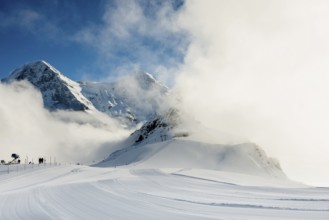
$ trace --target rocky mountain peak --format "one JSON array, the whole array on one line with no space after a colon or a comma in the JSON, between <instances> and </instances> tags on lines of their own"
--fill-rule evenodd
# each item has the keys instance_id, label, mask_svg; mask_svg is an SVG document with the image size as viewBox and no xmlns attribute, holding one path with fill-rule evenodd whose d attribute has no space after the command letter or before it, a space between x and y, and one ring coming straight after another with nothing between
<instances>
[{"instance_id":1,"label":"rocky mountain peak","mask_svg":"<svg viewBox=\"0 0 329 220\"><path fill-rule=\"evenodd\" d=\"M52 110L67 110L82 111L94 108L90 101L85 98L80 92L80 88L79 84L69 79L62 74L56 69L45 61L35 61L30 63L26 64L19 68L15 70L6 78L2 80L2 82L9 83L16 81L26 80L32 84L36 89L40 90L43 97L44 105L47 109Z\"/></svg>"},{"instance_id":2,"label":"rocky mountain peak","mask_svg":"<svg viewBox=\"0 0 329 220\"><path fill-rule=\"evenodd\" d=\"M23 80L27 80L35 83L42 80L43 81L47 81L52 80L52 78L57 76L61 73L45 61L33 61L35 62L28 63L23 65L22 67L18 68L11 73L9 77L5 78L3 81Z\"/></svg>"}]
</instances>

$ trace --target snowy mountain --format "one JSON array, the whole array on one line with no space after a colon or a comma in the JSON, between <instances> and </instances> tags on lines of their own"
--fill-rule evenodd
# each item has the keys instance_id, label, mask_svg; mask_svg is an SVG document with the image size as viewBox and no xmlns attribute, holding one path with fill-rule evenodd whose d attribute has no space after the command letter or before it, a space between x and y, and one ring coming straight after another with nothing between
<instances>
[{"instance_id":1,"label":"snowy mountain","mask_svg":"<svg viewBox=\"0 0 329 220\"><path fill-rule=\"evenodd\" d=\"M81 111L95 109L91 102L87 99L81 94L81 89L79 84L69 79L62 74L48 63L44 61L38 61L26 64L12 72L8 77L1 81L9 83L14 81L27 80L37 88L41 92L43 99L45 107L50 110L68 110Z\"/></svg>"},{"instance_id":2,"label":"snowy mountain","mask_svg":"<svg viewBox=\"0 0 329 220\"><path fill-rule=\"evenodd\" d=\"M147 121L153 118L156 113L163 98L165 98L169 89L158 81L154 79L154 77L148 73L144 72L137 72L130 75L119 78L118 81L110 83L96 82L81 82L82 94L89 99L98 110L106 113L111 116L119 119L122 121L126 121L126 125L132 122L134 124Z\"/></svg>"},{"instance_id":3,"label":"snowy mountain","mask_svg":"<svg viewBox=\"0 0 329 220\"><path fill-rule=\"evenodd\" d=\"M118 81L109 83L103 82L75 82L66 77L51 65L44 61L38 61L26 64L15 70L6 78L1 82L9 83L14 81L27 80L37 88L41 92L45 107L50 110L71 110L75 111L96 110L103 112L114 118L119 119L124 126L134 126L140 122L144 122L153 118L162 100L168 94L168 88L156 80L151 74L144 72L137 72L127 76L121 77Z\"/></svg>"}]
</instances>

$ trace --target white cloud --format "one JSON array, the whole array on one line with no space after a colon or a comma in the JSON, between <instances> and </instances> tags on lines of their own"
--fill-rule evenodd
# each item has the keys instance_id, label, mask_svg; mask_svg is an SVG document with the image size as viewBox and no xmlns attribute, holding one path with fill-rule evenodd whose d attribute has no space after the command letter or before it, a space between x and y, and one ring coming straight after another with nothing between
<instances>
[{"instance_id":1,"label":"white cloud","mask_svg":"<svg viewBox=\"0 0 329 220\"><path fill-rule=\"evenodd\" d=\"M328 41L329 33L329 3L325 1L263 1L259 0L247 1L238 0L228 1L192 1L187 1L178 21L180 26L190 32L192 40L185 57L185 61L179 72L176 89L181 92L185 109L209 127L246 137L262 146L272 156L279 158L284 169L292 178L318 184L329 184L329 179L323 175L323 168L329 166L327 156L329 152L326 133L329 129L328 104L329 92L328 87L329 83L328 70L329 45Z\"/></svg>"},{"instance_id":2,"label":"white cloud","mask_svg":"<svg viewBox=\"0 0 329 220\"><path fill-rule=\"evenodd\" d=\"M0 26L4 28L6 28L12 26L18 26L25 29L34 29L37 23L41 20L42 20L42 16L36 12L32 10L26 9L20 9L16 11L9 14L10 15L6 15L3 13L1 13L1 17Z\"/></svg>"},{"instance_id":3,"label":"white cloud","mask_svg":"<svg viewBox=\"0 0 329 220\"><path fill-rule=\"evenodd\" d=\"M104 115L95 113L92 115L80 112L59 112L51 113L44 109L43 107L41 94L33 88L30 84L23 82L8 85L4 84L0 84L0 119L1 123L0 130L0 151L1 159L9 160L11 153L18 153L21 157L23 162L27 155L30 161L33 157L35 162L38 157L56 157L58 162L85 163L91 163L93 160L98 161L108 156L117 146L118 142L128 136L130 132L121 128L115 121Z\"/></svg>"},{"instance_id":4,"label":"white cloud","mask_svg":"<svg viewBox=\"0 0 329 220\"><path fill-rule=\"evenodd\" d=\"M176 67L179 62L174 54L169 50L173 50L179 53L183 52L186 45L185 41L180 36L183 34L176 24L176 13L169 2L162 2L161 7L155 6L145 11L145 5L142 5L141 1L115 1L115 5L109 3L106 7L105 12L102 18L102 23L98 25L94 24L90 25L76 33L73 37L75 41L89 45L95 48L99 52L101 63L105 69L110 67L112 71L110 75L116 74L118 75L130 73L140 69L148 71L152 70L156 73L159 71L164 71L168 68ZM152 4L151 0L148 4Z\"/></svg>"}]
</instances>

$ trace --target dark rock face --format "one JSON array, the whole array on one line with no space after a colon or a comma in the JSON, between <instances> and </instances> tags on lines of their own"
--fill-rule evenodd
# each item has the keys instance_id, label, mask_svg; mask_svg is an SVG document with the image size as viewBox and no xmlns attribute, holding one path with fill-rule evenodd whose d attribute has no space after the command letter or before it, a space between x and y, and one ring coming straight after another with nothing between
<instances>
[{"instance_id":1,"label":"dark rock face","mask_svg":"<svg viewBox=\"0 0 329 220\"><path fill-rule=\"evenodd\" d=\"M110 154L106 161L113 161L118 157L134 149L140 148L147 144L166 141L171 139L176 136L172 131L175 127L181 123L181 120L177 109L169 109L165 114L156 116L153 120L145 123L142 127L131 134L130 136L123 144L123 146L127 146Z\"/></svg>"},{"instance_id":2,"label":"dark rock face","mask_svg":"<svg viewBox=\"0 0 329 220\"><path fill-rule=\"evenodd\" d=\"M175 109L170 109L167 113L161 116L158 116L154 118L154 119L150 121L145 123L140 129L131 134L130 140L131 139L133 143L134 144L138 144L144 142L152 142L163 141L171 139L175 134L171 132L173 128L174 128L180 123L180 119L178 111Z\"/></svg>"}]
</instances>

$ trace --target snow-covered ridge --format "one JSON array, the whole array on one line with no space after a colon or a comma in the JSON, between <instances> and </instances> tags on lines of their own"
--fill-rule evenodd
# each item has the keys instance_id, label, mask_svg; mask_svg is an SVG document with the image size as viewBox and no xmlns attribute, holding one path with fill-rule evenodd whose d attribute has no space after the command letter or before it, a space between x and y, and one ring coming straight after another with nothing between
<instances>
[{"instance_id":1,"label":"snow-covered ridge","mask_svg":"<svg viewBox=\"0 0 329 220\"><path fill-rule=\"evenodd\" d=\"M186 168L216 170L233 172L265 177L278 178L286 178L277 161L268 157L264 151L256 145L252 143L247 143L235 145L216 145L193 141L182 138L175 138L171 140L143 145L133 145L113 153L105 160L96 166L109 167L121 166L129 164L139 168Z\"/></svg>"},{"instance_id":2,"label":"snow-covered ridge","mask_svg":"<svg viewBox=\"0 0 329 220\"><path fill-rule=\"evenodd\" d=\"M202 132L208 132L202 128L193 130L189 129L181 129L184 120L182 118L182 113L176 109L171 108L161 116L157 116L152 120L146 123L139 129L130 135L130 136L123 144L124 147L114 152L106 159L96 166L114 166L131 165L140 168L185 168L217 170L248 174L252 175L275 178L286 178L278 162L274 159L267 156L265 152L260 147L253 143L225 144L211 144L194 137L195 131ZM199 124L193 124L195 127Z\"/></svg>"}]
</instances>

